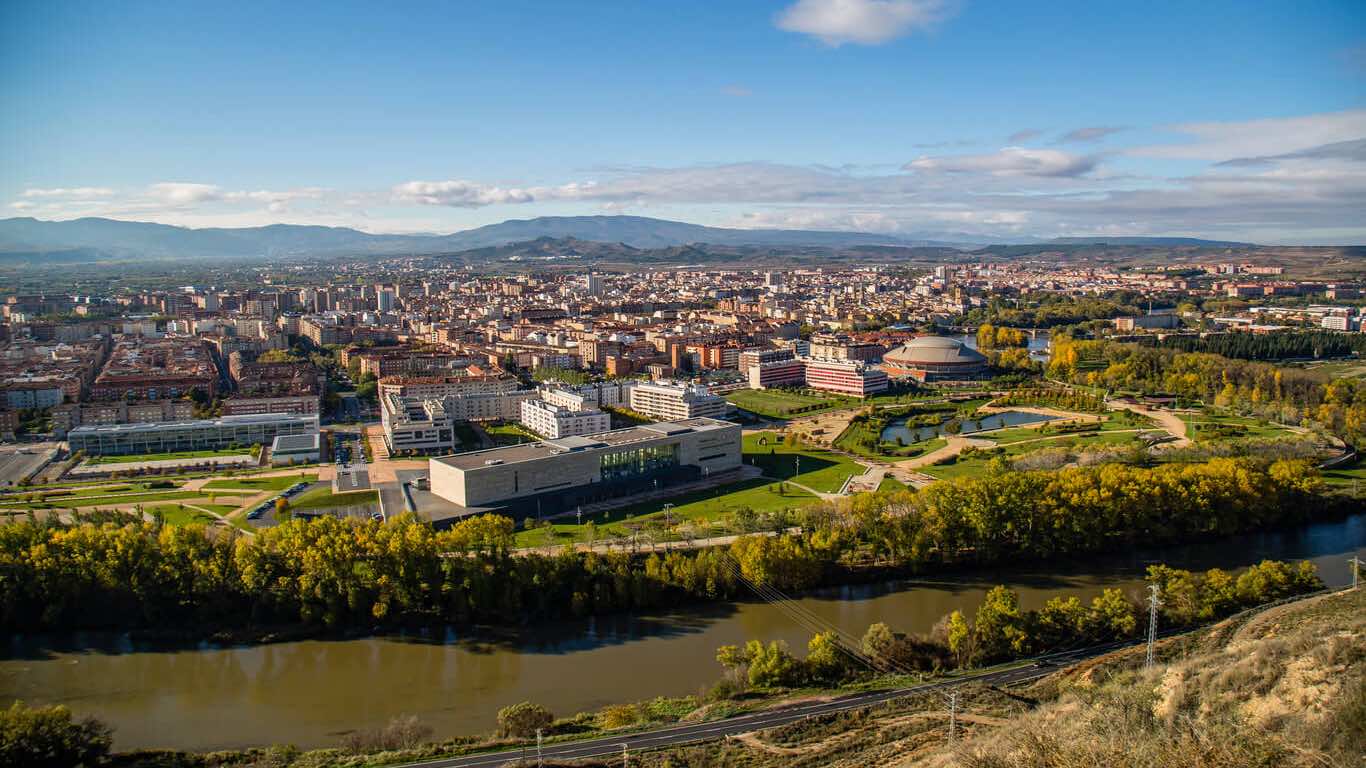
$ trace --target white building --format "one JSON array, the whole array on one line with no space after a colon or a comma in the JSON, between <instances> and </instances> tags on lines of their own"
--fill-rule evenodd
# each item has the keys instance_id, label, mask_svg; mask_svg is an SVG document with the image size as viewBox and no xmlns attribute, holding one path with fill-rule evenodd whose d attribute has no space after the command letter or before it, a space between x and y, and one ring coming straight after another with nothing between
<instances>
[{"instance_id":1,"label":"white building","mask_svg":"<svg viewBox=\"0 0 1366 768\"><path fill-rule=\"evenodd\" d=\"M441 399L432 398L404 397L391 393L381 398L381 421L388 450L392 454L409 450L423 452L452 450L454 446L454 422Z\"/></svg>"},{"instance_id":2,"label":"white building","mask_svg":"<svg viewBox=\"0 0 1366 768\"><path fill-rule=\"evenodd\" d=\"M724 416L729 406L724 398L713 394L705 386L682 382L662 381L637 383L629 389L629 408L635 412L665 421L677 421L701 417L720 418Z\"/></svg>"},{"instance_id":3,"label":"white building","mask_svg":"<svg viewBox=\"0 0 1366 768\"><path fill-rule=\"evenodd\" d=\"M526 400L521 403L521 424L536 433L548 439L553 439L590 434L606 431L610 428L610 418L608 414L597 409L575 410L540 400Z\"/></svg>"}]
</instances>

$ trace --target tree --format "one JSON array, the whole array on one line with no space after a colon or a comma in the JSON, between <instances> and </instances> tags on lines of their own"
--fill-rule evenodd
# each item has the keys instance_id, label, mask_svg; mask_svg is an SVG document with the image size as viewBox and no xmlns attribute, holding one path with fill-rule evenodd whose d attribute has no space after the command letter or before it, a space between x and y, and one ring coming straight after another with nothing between
<instances>
[{"instance_id":1,"label":"tree","mask_svg":"<svg viewBox=\"0 0 1366 768\"><path fill-rule=\"evenodd\" d=\"M542 730L548 728L554 721L553 715L545 707L525 701L501 709L497 715L497 719L500 735L518 738L529 738L535 736L538 729Z\"/></svg>"},{"instance_id":2,"label":"tree","mask_svg":"<svg viewBox=\"0 0 1366 768\"><path fill-rule=\"evenodd\" d=\"M829 682L835 682L844 678L849 672L848 658L840 647L838 639L833 631L813 635L808 644L808 653L805 661L809 675L814 679Z\"/></svg>"},{"instance_id":3,"label":"tree","mask_svg":"<svg viewBox=\"0 0 1366 768\"><path fill-rule=\"evenodd\" d=\"M799 681L801 666L788 650L786 643L775 640L765 647L759 640L750 640L746 647L745 654L749 661L748 678L751 685L762 687L776 687L796 685Z\"/></svg>"},{"instance_id":4,"label":"tree","mask_svg":"<svg viewBox=\"0 0 1366 768\"><path fill-rule=\"evenodd\" d=\"M972 661L974 656L973 635L972 629L960 611L955 610L949 615L948 624L947 640L950 653L953 654L959 666L968 666Z\"/></svg>"},{"instance_id":5,"label":"tree","mask_svg":"<svg viewBox=\"0 0 1366 768\"><path fill-rule=\"evenodd\" d=\"M896 637L886 623L878 622L869 626L861 640L860 647L863 654L880 662L884 662L890 657L896 642Z\"/></svg>"},{"instance_id":6,"label":"tree","mask_svg":"<svg viewBox=\"0 0 1366 768\"><path fill-rule=\"evenodd\" d=\"M974 622L974 630L977 654L986 661L1021 655L1026 651L1029 639L1024 627L1024 618L1020 611L1018 594L1005 586L997 586L990 590L977 610Z\"/></svg>"},{"instance_id":7,"label":"tree","mask_svg":"<svg viewBox=\"0 0 1366 768\"><path fill-rule=\"evenodd\" d=\"M30 707L16 701L10 708L0 711L0 765L39 768L68 768L72 766L95 766L101 764L108 753L112 742L111 730L93 717L75 721L69 710L64 706Z\"/></svg>"},{"instance_id":8,"label":"tree","mask_svg":"<svg viewBox=\"0 0 1366 768\"><path fill-rule=\"evenodd\" d=\"M275 500L275 511L276 519L283 519L290 509L290 505L288 500L282 496Z\"/></svg>"}]
</instances>

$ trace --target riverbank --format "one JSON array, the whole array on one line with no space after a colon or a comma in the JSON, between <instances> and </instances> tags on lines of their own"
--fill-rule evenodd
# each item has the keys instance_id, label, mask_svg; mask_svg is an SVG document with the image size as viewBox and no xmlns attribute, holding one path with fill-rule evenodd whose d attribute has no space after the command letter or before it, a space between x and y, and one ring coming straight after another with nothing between
<instances>
[{"instance_id":1,"label":"riverbank","mask_svg":"<svg viewBox=\"0 0 1366 768\"><path fill-rule=\"evenodd\" d=\"M811 632L778 605L748 600L505 628L485 634L470 628L436 628L351 637L340 634L253 646L186 644L172 649L144 646L121 634L68 633L64 644L10 641L0 646L0 698L70 705L78 715L95 714L116 727L116 748L175 747L205 751L279 742L311 747L336 746L351 732L379 728L398 715L415 715L440 734L488 732L498 709L524 699L544 704L557 714L596 710L615 703L691 695L717 677L716 648L758 638L804 649ZM916 578L815 589L794 599L797 608L856 635L880 620L899 631L927 633L940 618L956 609L971 615L991 587L1002 583L1018 591L1022 609L1037 609L1054 596L1075 595L1087 601L1111 587L1137 598L1143 593L1142 571L1154 561L1202 571L1211 567L1238 568L1266 559L1312 559L1330 584L1348 580L1345 559L1354 553L1366 558L1366 513L1338 521L1157 549L1119 551L1103 558L1039 563L1036 567L927 572Z\"/></svg>"},{"instance_id":2,"label":"riverbank","mask_svg":"<svg viewBox=\"0 0 1366 768\"><path fill-rule=\"evenodd\" d=\"M1137 641L1119 646L1061 654L1045 667L1027 660L933 678L883 676L835 687L758 690L739 697L660 698L580 713L550 724L544 744L548 759L559 760L560 744L581 756L613 755L621 742L636 751L646 744L669 751L671 743L702 740L746 750L763 765L836 747L847 758L852 741L862 742L863 748L885 751L887 738L848 738L872 734L922 718L944 718L941 691L950 686L959 692L958 738L988 734L1028 715L1038 704L1058 698L1071 680L1102 680L1143 668L1143 646ZM1312 656L1327 638L1340 635L1354 622L1359 625L1366 589L1303 598L1250 610L1211 625L1163 637L1154 648L1159 668L1170 663L1179 675L1194 669L1208 678L1212 667L1240 663L1260 639L1275 637L1279 651L1287 648L1286 639ZM203 756L176 752L150 751L118 755L113 763L119 767L200 765L203 759L234 765L272 759L272 764L320 766L382 765L444 759L454 766L515 759L529 741L498 736L449 738L422 744L432 733L411 719L396 719L387 726L350 739L347 747L303 753L263 749ZM1258 700L1294 694L1278 689L1257 695ZM1245 652L1230 656L1224 649L1235 644ZM1018 693L1006 693L995 686L1016 686ZM1194 664L1186 657L1214 654ZM1361 634L1350 634L1359 645ZM1251 695L1239 699L1251 705ZM732 744L731 734L743 734Z\"/></svg>"}]
</instances>

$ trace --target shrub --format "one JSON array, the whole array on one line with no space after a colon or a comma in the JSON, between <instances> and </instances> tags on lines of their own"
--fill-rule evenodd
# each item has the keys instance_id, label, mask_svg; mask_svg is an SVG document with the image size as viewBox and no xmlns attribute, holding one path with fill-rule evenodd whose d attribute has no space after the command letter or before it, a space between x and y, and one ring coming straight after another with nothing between
<instances>
[{"instance_id":1,"label":"shrub","mask_svg":"<svg viewBox=\"0 0 1366 768\"><path fill-rule=\"evenodd\" d=\"M545 707L525 701L503 708L498 712L497 719L500 735L521 738L529 738L534 736L537 730L547 728L553 723L554 717Z\"/></svg>"},{"instance_id":2,"label":"shrub","mask_svg":"<svg viewBox=\"0 0 1366 768\"><path fill-rule=\"evenodd\" d=\"M93 766L101 763L109 751L112 741L110 729L100 721L90 718L74 721L69 710L62 706L30 707L16 701L8 710L0 710L0 765L36 768L67 768L71 766Z\"/></svg>"}]
</instances>

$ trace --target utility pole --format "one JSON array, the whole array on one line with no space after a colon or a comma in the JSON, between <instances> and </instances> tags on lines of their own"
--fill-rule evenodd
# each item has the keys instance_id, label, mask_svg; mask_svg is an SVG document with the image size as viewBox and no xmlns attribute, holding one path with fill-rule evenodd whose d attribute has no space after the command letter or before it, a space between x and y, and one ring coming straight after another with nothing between
<instances>
[{"instance_id":1,"label":"utility pole","mask_svg":"<svg viewBox=\"0 0 1366 768\"><path fill-rule=\"evenodd\" d=\"M1154 648L1156 636L1157 616L1157 609L1162 604L1159 598L1159 585L1153 584L1148 586L1149 592L1149 622L1145 663L1145 668L1152 667L1154 660Z\"/></svg>"},{"instance_id":2,"label":"utility pole","mask_svg":"<svg viewBox=\"0 0 1366 768\"><path fill-rule=\"evenodd\" d=\"M951 691L947 694L948 698L950 720L949 727L949 739L951 743L956 740L956 714L958 699L958 691Z\"/></svg>"},{"instance_id":3,"label":"utility pole","mask_svg":"<svg viewBox=\"0 0 1366 768\"><path fill-rule=\"evenodd\" d=\"M1359 556L1354 555L1348 562L1351 567L1352 584L1351 587L1353 590L1357 589L1359 581L1359 572L1361 567L1364 563Z\"/></svg>"},{"instance_id":4,"label":"utility pole","mask_svg":"<svg viewBox=\"0 0 1366 768\"><path fill-rule=\"evenodd\" d=\"M621 743L622 755L622 764L623 768L629 768L628 747L626 743Z\"/></svg>"},{"instance_id":5,"label":"utility pole","mask_svg":"<svg viewBox=\"0 0 1366 768\"><path fill-rule=\"evenodd\" d=\"M543 730L537 727L536 732L537 745L536 743L537 753L538 768L543 768L544 764L543 761L542 744Z\"/></svg>"}]
</instances>

